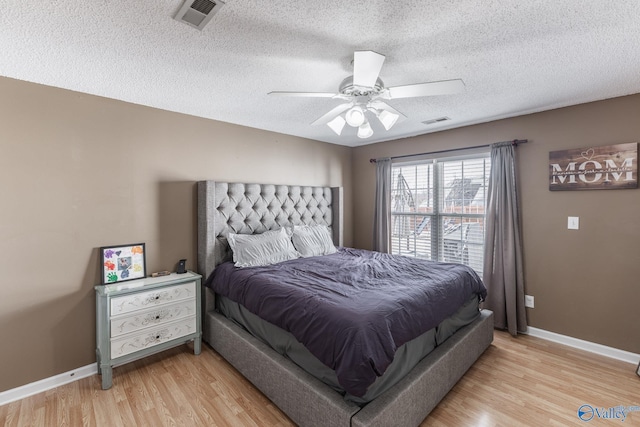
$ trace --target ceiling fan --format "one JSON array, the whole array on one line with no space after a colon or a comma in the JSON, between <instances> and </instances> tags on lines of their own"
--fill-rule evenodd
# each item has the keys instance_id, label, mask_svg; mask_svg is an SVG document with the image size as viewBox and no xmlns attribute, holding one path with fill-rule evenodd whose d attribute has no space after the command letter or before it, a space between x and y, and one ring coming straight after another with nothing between
<instances>
[{"instance_id":1,"label":"ceiling fan","mask_svg":"<svg viewBox=\"0 0 640 427\"><path fill-rule=\"evenodd\" d=\"M345 100L346 102L337 106L313 122L312 125L327 124L336 134L341 135L345 124L358 128L357 136L361 138L367 138L373 135L373 131L365 113L369 113L377 118L387 131L397 123L407 117L384 101L394 99L459 93L465 90L464 82L459 79L411 84L386 88L379 76L380 71L385 60L385 56L372 51L355 51L353 63L354 70L353 75L344 79L340 85L337 93L317 92L306 92L272 91L268 95L296 97L322 97Z\"/></svg>"}]
</instances>

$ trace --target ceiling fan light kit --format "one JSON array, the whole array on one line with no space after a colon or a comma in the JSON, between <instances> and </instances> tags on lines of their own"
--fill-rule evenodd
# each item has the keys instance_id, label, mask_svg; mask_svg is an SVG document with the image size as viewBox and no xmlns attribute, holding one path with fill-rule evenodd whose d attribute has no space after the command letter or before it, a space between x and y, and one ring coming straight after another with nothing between
<instances>
[{"instance_id":1,"label":"ceiling fan light kit","mask_svg":"<svg viewBox=\"0 0 640 427\"><path fill-rule=\"evenodd\" d=\"M347 124L353 127L358 127L363 124L365 120L364 111L359 105L356 105L350 109L345 113L345 117Z\"/></svg>"},{"instance_id":2,"label":"ceiling fan light kit","mask_svg":"<svg viewBox=\"0 0 640 427\"><path fill-rule=\"evenodd\" d=\"M331 128L337 135L341 135L342 130L347 122L345 120L341 115L337 116L332 120L328 122L327 121L327 126Z\"/></svg>"},{"instance_id":3,"label":"ceiling fan light kit","mask_svg":"<svg viewBox=\"0 0 640 427\"><path fill-rule=\"evenodd\" d=\"M368 121L364 121L358 128L357 135L360 138L365 139L370 137L373 135L373 131Z\"/></svg>"},{"instance_id":4,"label":"ceiling fan light kit","mask_svg":"<svg viewBox=\"0 0 640 427\"><path fill-rule=\"evenodd\" d=\"M312 125L325 124L337 134L341 135L345 123L358 129L356 134L360 138L370 138L373 134L373 130L366 116L367 111L376 116L387 132L397 123L407 118L403 114L382 100L461 93L465 90L464 82L459 79L414 84L385 88L383 81L378 77L386 56L371 51L355 51L353 60L354 74L344 79L340 84L338 93L306 92L270 92L269 95L297 97L324 97L349 101L335 107L312 123Z\"/></svg>"},{"instance_id":5,"label":"ceiling fan light kit","mask_svg":"<svg viewBox=\"0 0 640 427\"><path fill-rule=\"evenodd\" d=\"M398 120L399 115L385 110L379 111L375 110L379 120L385 129L388 130L392 128Z\"/></svg>"}]
</instances>

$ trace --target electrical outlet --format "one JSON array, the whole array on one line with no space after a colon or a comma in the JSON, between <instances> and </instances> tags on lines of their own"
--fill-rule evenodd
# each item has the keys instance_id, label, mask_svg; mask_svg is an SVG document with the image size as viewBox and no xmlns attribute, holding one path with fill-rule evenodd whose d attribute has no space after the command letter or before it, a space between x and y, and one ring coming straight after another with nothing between
<instances>
[{"instance_id":1,"label":"electrical outlet","mask_svg":"<svg viewBox=\"0 0 640 427\"><path fill-rule=\"evenodd\" d=\"M530 308L534 308L534 296L529 295L525 295L525 307Z\"/></svg>"}]
</instances>

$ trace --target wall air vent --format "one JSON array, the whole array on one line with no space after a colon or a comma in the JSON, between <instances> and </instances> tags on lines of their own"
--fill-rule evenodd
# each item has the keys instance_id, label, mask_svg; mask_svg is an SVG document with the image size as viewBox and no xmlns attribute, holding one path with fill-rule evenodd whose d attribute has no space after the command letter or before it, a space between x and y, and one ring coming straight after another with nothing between
<instances>
[{"instance_id":1,"label":"wall air vent","mask_svg":"<svg viewBox=\"0 0 640 427\"><path fill-rule=\"evenodd\" d=\"M182 22L199 30L200 30L206 25L225 3L219 0L186 0L174 17L178 21Z\"/></svg>"},{"instance_id":2,"label":"wall air vent","mask_svg":"<svg viewBox=\"0 0 640 427\"><path fill-rule=\"evenodd\" d=\"M450 118L445 116L446 117L442 117L425 121L421 122L424 123L422 124L429 125L446 121L451 120Z\"/></svg>"}]
</instances>

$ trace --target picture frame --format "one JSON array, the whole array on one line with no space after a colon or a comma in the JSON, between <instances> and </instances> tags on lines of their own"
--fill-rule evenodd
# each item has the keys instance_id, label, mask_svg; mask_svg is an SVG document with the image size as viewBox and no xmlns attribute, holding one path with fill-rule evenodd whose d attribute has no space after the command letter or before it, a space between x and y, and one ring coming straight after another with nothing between
<instances>
[{"instance_id":1,"label":"picture frame","mask_svg":"<svg viewBox=\"0 0 640 427\"><path fill-rule=\"evenodd\" d=\"M100 248L101 261L102 281L103 285L138 279L146 277L146 252L144 243L129 244L106 246Z\"/></svg>"},{"instance_id":2,"label":"picture frame","mask_svg":"<svg viewBox=\"0 0 640 427\"><path fill-rule=\"evenodd\" d=\"M638 142L590 147L549 152L549 191L626 189L638 189L637 165L638 155Z\"/></svg>"}]
</instances>

